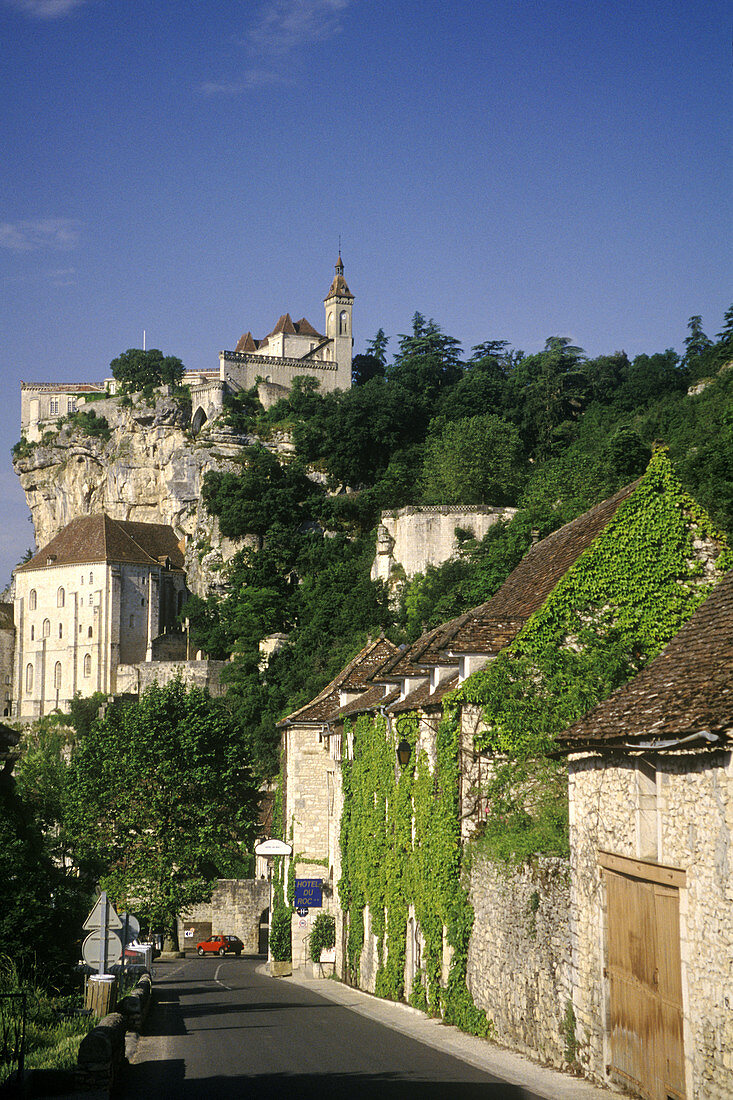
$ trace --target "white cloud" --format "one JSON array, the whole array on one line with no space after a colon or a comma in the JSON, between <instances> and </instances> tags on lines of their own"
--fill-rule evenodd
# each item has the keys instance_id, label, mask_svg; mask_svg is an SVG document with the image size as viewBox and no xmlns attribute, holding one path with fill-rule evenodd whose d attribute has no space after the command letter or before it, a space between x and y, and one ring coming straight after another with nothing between
<instances>
[{"instance_id":1,"label":"white cloud","mask_svg":"<svg viewBox=\"0 0 733 1100\"><path fill-rule=\"evenodd\" d=\"M23 13L33 18L44 19L54 19L66 16L86 4L89 0L5 0L12 6Z\"/></svg>"},{"instance_id":2,"label":"white cloud","mask_svg":"<svg viewBox=\"0 0 733 1100\"><path fill-rule=\"evenodd\" d=\"M76 247L79 242L80 232L80 224L76 219L62 218L44 218L46 219L28 220L13 222L0 222L0 246L17 252L25 252L46 249L66 250Z\"/></svg>"},{"instance_id":3,"label":"white cloud","mask_svg":"<svg viewBox=\"0 0 733 1100\"><path fill-rule=\"evenodd\" d=\"M252 88L272 85L283 82L284 78L279 73L268 70L251 69L245 72L242 79L230 81L212 81L203 83L199 88L206 96L221 95L238 95Z\"/></svg>"},{"instance_id":4,"label":"white cloud","mask_svg":"<svg viewBox=\"0 0 733 1100\"><path fill-rule=\"evenodd\" d=\"M292 77L292 68L286 63L295 54L303 54L313 45L338 35L342 29L342 16L354 0L265 0L242 43L256 62L246 68L241 77L231 81L214 81L203 84L200 90L207 95L236 95L253 88L288 82Z\"/></svg>"},{"instance_id":5,"label":"white cloud","mask_svg":"<svg viewBox=\"0 0 733 1100\"><path fill-rule=\"evenodd\" d=\"M332 37L341 31L341 17L352 0L268 0L248 35L249 41L256 51L268 54L283 54Z\"/></svg>"}]
</instances>

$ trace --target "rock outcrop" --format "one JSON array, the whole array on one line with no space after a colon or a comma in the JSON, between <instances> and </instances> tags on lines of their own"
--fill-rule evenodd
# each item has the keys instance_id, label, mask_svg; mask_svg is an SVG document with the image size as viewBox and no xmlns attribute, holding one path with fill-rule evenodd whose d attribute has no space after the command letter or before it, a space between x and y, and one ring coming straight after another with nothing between
<instances>
[{"instance_id":1,"label":"rock outcrop","mask_svg":"<svg viewBox=\"0 0 733 1100\"><path fill-rule=\"evenodd\" d=\"M21 448L13 460L31 512L37 546L43 546L75 516L105 512L116 519L170 524L185 542L188 585L193 592L202 595L213 588L223 564L233 556L239 545L221 536L216 519L207 513L200 496L207 471L234 469L243 445L254 440L235 434L219 421L213 422L195 439L190 430L190 407L178 397L159 395L151 406L140 393L127 403L116 397L96 402L87 406L110 425L109 437L87 434L71 421L63 421L55 432L47 432L40 443Z\"/></svg>"}]
</instances>

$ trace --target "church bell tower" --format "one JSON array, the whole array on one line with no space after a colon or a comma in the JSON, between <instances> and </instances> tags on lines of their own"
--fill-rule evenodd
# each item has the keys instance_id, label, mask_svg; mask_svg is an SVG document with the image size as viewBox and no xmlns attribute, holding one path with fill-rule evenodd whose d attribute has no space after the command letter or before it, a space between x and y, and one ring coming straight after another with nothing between
<instances>
[{"instance_id":1,"label":"church bell tower","mask_svg":"<svg viewBox=\"0 0 733 1100\"><path fill-rule=\"evenodd\" d=\"M345 390L351 388L352 351L353 347L352 322L353 297L344 278L344 269L341 255L339 254L334 277L327 296L324 301L325 313L325 335L332 340L333 360L338 363L339 388Z\"/></svg>"}]
</instances>

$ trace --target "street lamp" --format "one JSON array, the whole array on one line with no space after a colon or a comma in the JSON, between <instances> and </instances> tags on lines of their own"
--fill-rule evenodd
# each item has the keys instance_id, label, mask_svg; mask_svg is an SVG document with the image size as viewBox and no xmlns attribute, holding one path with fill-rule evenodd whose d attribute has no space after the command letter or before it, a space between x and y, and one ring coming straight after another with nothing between
<instances>
[{"instance_id":1,"label":"street lamp","mask_svg":"<svg viewBox=\"0 0 733 1100\"><path fill-rule=\"evenodd\" d=\"M410 762L412 749L410 744L406 739L402 739L398 745L396 750L398 762L402 768L406 767Z\"/></svg>"}]
</instances>

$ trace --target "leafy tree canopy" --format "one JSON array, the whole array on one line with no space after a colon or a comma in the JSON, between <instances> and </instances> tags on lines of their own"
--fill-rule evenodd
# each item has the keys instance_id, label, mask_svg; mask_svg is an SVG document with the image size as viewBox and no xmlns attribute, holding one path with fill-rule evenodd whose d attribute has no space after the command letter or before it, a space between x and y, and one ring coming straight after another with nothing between
<instances>
[{"instance_id":1,"label":"leafy tree canopy","mask_svg":"<svg viewBox=\"0 0 733 1100\"><path fill-rule=\"evenodd\" d=\"M177 914L209 896L214 878L236 873L242 856L252 841L257 818L257 794L247 757L243 733L225 701L175 681L161 688L155 683L141 697L139 703L113 706L77 740L72 756L66 817L67 832L75 838L74 857L81 868L100 877L100 882L120 906L134 906L153 925L175 936Z\"/></svg>"},{"instance_id":2,"label":"leafy tree canopy","mask_svg":"<svg viewBox=\"0 0 733 1100\"><path fill-rule=\"evenodd\" d=\"M128 393L151 389L162 384L179 385L186 370L180 359L173 356L164 356L159 349L146 350L133 348L124 352L110 363L113 376L120 384L123 392Z\"/></svg>"}]
</instances>

